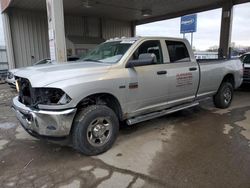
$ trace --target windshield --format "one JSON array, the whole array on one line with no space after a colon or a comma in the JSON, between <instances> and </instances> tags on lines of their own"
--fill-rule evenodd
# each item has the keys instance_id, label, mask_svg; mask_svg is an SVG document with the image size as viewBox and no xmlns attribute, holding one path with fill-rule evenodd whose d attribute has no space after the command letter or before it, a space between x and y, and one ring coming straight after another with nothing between
<instances>
[{"instance_id":1,"label":"windshield","mask_svg":"<svg viewBox=\"0 0 250 188\"><path fill-rule=\"evenodd\" d=\"M113 64L118 62L123 56L133 43L130 41L116 41L112 42L108 42L104 43L101 44L91 51L85 56L78 61L92 61L104 63L108 63Z\"/></svg>"}]
</instances>

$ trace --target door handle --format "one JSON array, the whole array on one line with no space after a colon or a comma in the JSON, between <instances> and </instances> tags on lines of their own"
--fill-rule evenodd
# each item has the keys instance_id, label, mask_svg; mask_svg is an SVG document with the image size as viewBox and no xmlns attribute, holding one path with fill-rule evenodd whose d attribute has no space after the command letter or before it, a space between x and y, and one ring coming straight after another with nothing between
<instances>
[{"instance_id":1,"label":"door handle","mask_svg":"<svg viewBox=\"0 0 250 188\"><path fill-rule=\"evenodd\" d=\"M189 71L196 71L198 69L196 67L193 67L189 68Z\"/></svg>"},{"instance_id":2,"label":"door handle","mask_svg":"<svg viewBox=\"0 0 250 188\"><path fill-rule=\"evenodd\" d=\"M158 70L157 75L162 75L167 74L167 71L159 71Z\"/></svg>"}]
</instances>

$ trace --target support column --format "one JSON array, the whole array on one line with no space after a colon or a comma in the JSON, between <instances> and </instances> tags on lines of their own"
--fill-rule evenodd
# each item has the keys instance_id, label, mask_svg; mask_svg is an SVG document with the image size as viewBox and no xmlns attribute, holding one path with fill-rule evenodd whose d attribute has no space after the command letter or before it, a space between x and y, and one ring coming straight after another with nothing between
<instances>
[{"instance_id":1,"label":"support column","mask_svg":"<svg viewBox=\"0 0 250 188\"><path fill-rule=\"evenodd\" d=\"M232 26L233 14L233 5L231 1L225 3L222 8L221 26L220 39L219 54L219 58L230 58L231 54L231 47L230 49L231 41Z\"/></svg>"},{"instance_id":2,"label":"support column","mask_svg":"<svg viewBox=\"0 0 250 188\"><path fill-rule=\"evenodd\" d=\"M131 22L131 37L135 37L136 35L136 27L135 22Z\"/></svg>"},{"instance_id":3,"label":"support column","mask_svg":"<svg viewBox=\"0 0 250 188\"><path fill-rule=\"evenodd\" d=\"M47 6L48 26L49 32L49 42L50 54L51 60L54 60L58 62L58 63L67 61L66 43L65 36L64 18L63 1L64 0L46 0Z\"/></svg>"},{"instance_id":4,"label":"support column","mask_svg":"<svg viewBox=\"0 0 250 188\"><path fill-rule=\"evenodd\" d=\"M7 12L3 12L5 13L2 13L3 26L4 30L5 44L6 44L7 56L9 69L12 69L17 68L15 65L14 51L13 48L12 35L10 23L9 16Z\"/></svg>"}]
</instances>

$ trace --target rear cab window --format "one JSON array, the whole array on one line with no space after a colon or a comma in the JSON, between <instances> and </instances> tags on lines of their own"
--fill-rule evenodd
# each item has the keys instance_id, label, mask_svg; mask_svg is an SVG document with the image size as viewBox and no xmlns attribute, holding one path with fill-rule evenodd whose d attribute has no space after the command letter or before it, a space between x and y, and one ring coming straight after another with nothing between
<instances>
[{"instance_id":1,"label":"rear cab window","mask_svg":"<svg viewBox=\"0 0 250 188\"><path fill-rule=\"evenodd\" d=\"M188 50L185 44L185 43L178 41L166 41L165 40L169 55L170 63L176 63L187 62L191 60L190 57Z\"/></svg>"}]
</instances>

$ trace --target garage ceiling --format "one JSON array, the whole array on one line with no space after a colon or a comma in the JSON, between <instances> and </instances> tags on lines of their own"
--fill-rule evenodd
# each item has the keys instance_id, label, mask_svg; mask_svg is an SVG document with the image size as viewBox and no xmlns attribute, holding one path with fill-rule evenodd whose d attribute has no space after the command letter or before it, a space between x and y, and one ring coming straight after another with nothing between
<instances>
[{"instance_id":1,"label":"garage ceiling","mask_svg":"<svg viewBox=\"0 0 250 188\"><path fill-rule=\"evenodd\" d=\"M137 25L138 24L146 23L160 20L172 18L180 16L187 14L208 10L222 7L222 3L230 3L237 4L241 3L250 2L250 0L189 0L108 0L64 0L64 8L66 14L78 14L90 16L106 17L121 20L135 21ZM46 11L46 0L12 0L9 7L38 10ZM146 17L141 14L145 11L152 15Z\"/></svg>"}]
</instances>

